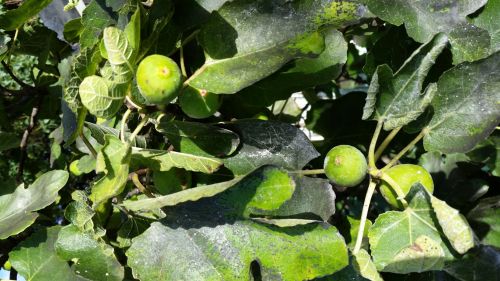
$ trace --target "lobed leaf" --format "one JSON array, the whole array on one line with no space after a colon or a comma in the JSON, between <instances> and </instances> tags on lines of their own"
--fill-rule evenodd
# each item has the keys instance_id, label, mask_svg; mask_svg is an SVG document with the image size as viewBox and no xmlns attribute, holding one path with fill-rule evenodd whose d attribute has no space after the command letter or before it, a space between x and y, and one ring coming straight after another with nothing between
<instances>
[{"instance_id":1,"label":"lobed leaf","mask_svg":"<svg viewBox=\"0 0 500 281\"><path fill-rule=\"evenodd\" d=\"M372 257L377 269L381 271L405 274L412 272L420 272L432 270L443 270L445 262L454 259L445 242L441 239L441 234L436 225L433 211L430 202L429 196L425 190L420 184L416 184L411 189L406 198L410 205L403 211L392 211L386 212L380 215L370 229L368 235Z\"/></svg>"},{"instance_id":2,"label":"lobed leaf","mask_svg":"<svg viewBox=\"0 0 500 281\"><path fill-rule=\"evenodd\" d=\"M396 73L393 73L388 65L382 65L378 66L374 74L370 85L362 118L365 120L369 118L384 122L384 129L389 130L406 125L421 115L429 104L436 90L435 84L431 84L423 91L423 84L430 69L434 64L436 59L441 53L448 43L447 37L443 34L439 34L429 42L417 49Z\"/></svg>"}]
</instances>

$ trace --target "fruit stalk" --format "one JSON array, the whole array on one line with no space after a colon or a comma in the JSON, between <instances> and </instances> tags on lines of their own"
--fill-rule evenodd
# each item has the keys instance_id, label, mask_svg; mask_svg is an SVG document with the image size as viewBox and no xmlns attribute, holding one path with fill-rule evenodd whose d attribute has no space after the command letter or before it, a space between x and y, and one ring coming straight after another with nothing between
<instances>
[{"instance_id":1,"label":"fruit stalk","mask_svg":"<svg viewBox=\"0 0 500 281\"><path fill-rule=\"evenodd\" d=\"M375 149L378 138L382 128L383 123L382 121L378 121L376 128L374 133L369 147L368 158L368 163L370 168L372 169L376 169L375 160Z\"/></svg>"},{"instance_id":2,"label":"fruit stalk","mask_svg":"<svg viewBox=\"0 0 500 281\"><path fill-rule=\"evenodd\" d=\"M368 212L371 200L372 197L376 187L376 183L373 181L371 179L365 196L360 223L356 239L356 243L353 252L354 255L358 253L361 248L363 238L364 234L364 230L366 222Z\"/></svg>"},{"instance_id":3,"label":"fruit stalk","mask_svg":"<svg viewBox=\"0 0 500 281\"><path fill-rule=\"evenodd\" d=\"M384 167L380 170L383 172L390 168L395 164L396 164L399 159L404 155L412 148L416 145L415 144L423 138L427 132L425 129L424 129L404 148Z\"/></svg>"}]
</instances>

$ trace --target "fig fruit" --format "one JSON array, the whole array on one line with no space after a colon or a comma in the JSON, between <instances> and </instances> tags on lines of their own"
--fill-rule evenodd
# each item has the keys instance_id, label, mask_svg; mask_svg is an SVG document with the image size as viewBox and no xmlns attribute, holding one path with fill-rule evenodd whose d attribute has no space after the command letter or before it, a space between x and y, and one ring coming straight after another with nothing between
<instances>
[{"instance_id":1,"label":"fig fruit","mask_svg":"<svg viewBox=\"0 0 500 281\"><path fill-rule=\"evenodd\" d=\"M433 180L431 176L428 171L424 168L420 166L411 164L402 164L389 168L385 173L391 177L398 184L405 195L409 192L412 186L416 183L420 183L432 194L434 189L434 185ZM388 203L392 206L396 208L402 209L403 207L399 200L397 198L397 194L389 184L383 181L380 186L380 191L382 195Z\"/></svg>"},{"instance_id":2,"label":"fig fruit","mask_svg":"<svg viewBox=\"0 0 500 281\"><path fill-rule=\"evenodd\" d=\"M345 187L351 187L357 185L363 181L367 173L367 162L365 157L361 151L354 147L349 145L340 145L331 149L327 154L324 161L324 169L326 175L334 184Z\"/></svg>"},{"instance_id":3,"label":"fig fruit","mask_svg":"<svg viewBox=\"0 0 500 281\"><path fill-rule=\"evenodd\" d=\"M180 88L182 84L182 77L181 72L177 64L171 59L165 56L155 54L147 57L142 60L139 65L136 74L137 83L140 93L149 104L164 105L169 103L177 97Z\"/></svg>"}]
</instances>

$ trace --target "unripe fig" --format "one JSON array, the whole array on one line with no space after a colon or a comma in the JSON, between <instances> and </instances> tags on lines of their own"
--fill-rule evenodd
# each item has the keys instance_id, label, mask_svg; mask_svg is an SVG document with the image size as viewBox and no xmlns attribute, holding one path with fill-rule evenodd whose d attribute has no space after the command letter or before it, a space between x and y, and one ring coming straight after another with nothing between
<instances>
[{"instance_id":1,"label":"unripe fig","mask_svg":"<svg viewBox=\"0 0 500 281\"><path fill-rule=\"evenodd\" d=\"M402 164L389 168L385 173L393 179L399 186L405 195L409 192L412 186L416 183L421 183L432 195L434 188L434 184L431 176L427 170L420 166L411 164ZM396 193L387 182L383 182L380 186L380 191L382 195L388 203L392 206L396 208L402 209L403 207L397 198L398 197Z\"/></svg>"},{"instance_id":2,"label":"unripe fig","mask_svg":"<svg viewBox=\"0 0 500 281\"><path fill-rule=\"evenodd\" d=\"M340 145L331 149L327 154L324 161L324 168L326 176L335 184L340 186L349 187L357 185L363 181L367 173L367 164L366 159L362 152L350 145Z\"/></svg>"},{"instance_id":3,"label":"unripe fig","mask_svg":"<svg viewBox=\"0 0 500 281\"><path fill-rule=\"evenodd\" d=\"M177 64L171 59L165 56L159 55L150 55L142 60L139 65L136 74L137 84L140 92L147 102L151 104L163 105L169 103L176 98L182 83L182 77L181 72Z\"/></svg>"},{"instance_id":4,"label":"unripe fig","mask_svg":"<svg viewBox=\"0 0 500 281\"><path fill-rule=\"evenodd\" d=\"M213 115L219 108L221 104L219 95L209 92L205 90L201 90L191 87L187 87L183 89L179 98L180 107L185 114L192 118L201 119L209 117Z\"/></svg>"}]
</instances>

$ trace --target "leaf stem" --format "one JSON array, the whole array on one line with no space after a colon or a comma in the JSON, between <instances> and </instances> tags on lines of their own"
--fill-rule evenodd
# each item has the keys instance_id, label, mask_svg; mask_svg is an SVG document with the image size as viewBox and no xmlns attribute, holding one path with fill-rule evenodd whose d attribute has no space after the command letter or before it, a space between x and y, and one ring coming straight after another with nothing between
<instances>
[{"instance_id":1,"label":"leaf stem","mask_svg":"<svg viewBox=\"0 0 500 281\"><path fill-rule=\"evenodd\" d=\"M144 116L133 132L132 132L130 136L129 135L128 143L131 144L142 128L145 126L149 119L148 116Z\"/></svg>"},{"instance_id":2,"label":"leaf stem","mask_svg":"<svg viewBox=\"0 0 500 281\"><path fill-rule=\"evenodd\" d=\"M94 157L95 158L97 158L97 153L96 151L90 142L86 137L82 131L80 134L80 136L82 140L88 149Z\"/></svg>"},{"instance_id":3,"label":"leaf stem","mask_svg":"<svg viewBox=\"0 0 500 281\"><path fill-rule=\"evenodd\" d=\"M381 177L380 177L383 181L387 182L396 193L398 197L397 199L400 201L404 208L406 208L408 205L407 201L403 198L406 196L405 194L398 183L391 177L388 174L381 172Z\"/></svg>"},{"instance_id":4,"label":"leaf stem","mask_svg":"<svg viewBox=\"0 0 500 281\"><path fill-rule=\"evenodd\" d=\"M363 238L364 234L364 230L367 218L369 208L371 200L372 197L376 187L376 183L373 181L371 179L365 196L360 223L356 239L356 243L353 252L353 254L357 254L361 248Z\"/></svg>"},{"instance_id":5,"label":"leaf stem","mask_svg":"<svg viewBox=\"0 0 500 281\"><path fill-rule=\"evenodd\" d=\"M150 198L154 198L155 197L140 181L137 173L133 172L131 176L132 181L137 188L144 194L148 197Z\"/></svg>"},{"instance_id":6,"label":"leaf stem","mask_svg":"<svg viewBox=\"0 0 500 281\"><path fill-rule=\"evenodd\" d=\"M428 131L424 129L404 148L384 167L380 170L383 172L390 168L405 154L412 148L416 145L415 144L423 138L427 132Z\"/></svg>"},{"instance_id":7,"label":"leaf stem","mask_svg":"<svg viewBox=\"0 0 500 281\"><path fill-rule=\"evenodd\" d=\"M311 170L304 170L294 171L290 172L290 174L307 175L311 175L324 174L325 172L325 170L323 169L313 169Z\"/></svg>"},{"instance_id":8,"label":"leaf stem","mask_svg":"<svg viewBox=\"0 0 500 281\"><path fill-rule=\"evenodd\" d=\"M378 138L382 128L383 122L384 121L378 121L377 125L370 144L369 148L368 157L369 163L369 167L372 169L376 169L375 160L375 149Z\"/></svg>"},{"instance_id":9,"label":"leaf stem","mask_svg":"<svg viewBox=\"0 0 500 281\"><path fill-rule=\"evenodd\" d=\"M125 137L125 126L129 117L132 112L132 109L128 108L126 112L124 114L122 118L121 123L120 137L123 143L125 143L126 142Z\"/></svg>"},{"instance_id":10,"label":"leaf stem","mask_svg":"<svg viewBox=\"0 0 500 281\"><path fill-rule=\"evenodd\" d=\"M182 43L179 50L180 54L180 64L181 72L184 77L187 77L187 74L185 66L184 55Z\"/></svg>"},{"instance_id":11,"label":"leaf stem","mask_svg":"<svg viewBox=\"0 0 500 281\"><path fill-rule=\"evenodd\" d=\"M374 158L375 158L375 161L377 161L383 152L387 147L393 139L401 129L403 127L399 127L394 129L387 135L387 136L376 150Z\"/></svg>"}]
</instances>

